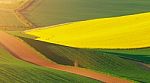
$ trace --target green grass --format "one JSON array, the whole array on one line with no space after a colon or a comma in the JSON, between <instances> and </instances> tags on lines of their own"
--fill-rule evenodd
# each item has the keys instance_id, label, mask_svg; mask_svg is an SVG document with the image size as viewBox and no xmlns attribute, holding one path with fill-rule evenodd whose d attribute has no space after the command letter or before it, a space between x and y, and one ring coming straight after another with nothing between
<instances>
[{"instance_id":1,"label":"green grass","mask_svg":"<svg viewBox=\"0 0 150 83\"><path fill-rule=\"evenodd\" d=\"M100 53L102 52L110 54L113 54L122 58L124 58L136 61L141 62L146 64L150 64L150 48L142 48L138 49L123 49L125 50L119 49L114 50L116 49L106 49L108 50L104 49L105 50L99 49L95 49L96 54L97 53L101 52Z\"/></svg>"},{"instance_id":2,"label":"green grass","mask_svg":"<svg viewBox=\"0 0 150 83\"><path fill-rule=\"evenodd\" d=\"M39 26L47 26L51 25L64 23L76 21L85 20L91 19L108 17L121 16L126 15L139 13L148 12L150 11L149 4L150 6L150 1L148 0L38 0L38 1L24 11L23 12L26 17L35 24Z\"/></svg>"},{"instance_id":3,"label":"green grass","mask_svg":"<svg viewBox=\"0 0 150 83\"><path fill-rule=\"evenodd\" d=\"M98 81L84 77L77 75L65 72L55 70L42 67L31 64L20 60L14 57L1 47L0 48L0 83L99 83L99 81Z\"/></svg>"},{"instance_id":4,"label":"green grass","mask_svg":"<svg viewBox=\"0 0 150 83\"><path fill-rule=\"evenodd\" d=\"M124 58L120 57L121 56L116 56L116 54L109 53L105 52L102 50L92 49L94 50L88 49L80 49L67 47L53 44L42 42L31 39L21 37L21 39L22 39L37 50L38 51L40 52L48 58L60 64L66 65L70 65L73 66L75 61L78 61L79 66L85 68L93 70L98 72L102 72L113 75L115 76L124 78L136 81L145 83L149 83L150 81L149 76L150 78L150 69L147 67L138 63L138 62Z\"/></svg>"}]
</instances>

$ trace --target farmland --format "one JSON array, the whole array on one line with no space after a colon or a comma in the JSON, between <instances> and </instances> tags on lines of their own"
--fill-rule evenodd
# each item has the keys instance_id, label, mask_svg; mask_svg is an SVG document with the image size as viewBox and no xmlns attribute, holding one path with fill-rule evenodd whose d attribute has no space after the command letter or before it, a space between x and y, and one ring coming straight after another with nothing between
<instances>
[{"instance_id":1,"label":"farmland","mask_svg":"<svg viewBox=\"0 0 150 83\"><path fill-rule=\"evenodd\" d=\"M0 1L0 10L2 12L1 10L6 10L13 11L19 9L21 9L19 12L21 16L20 15L18 19L18 14L15 13L11 19L10 17L10 20L16 20L20 22L18 23L17 21L14 25L13 23L11 24L0 23L0 25L8 26L7 27L7 29L5 27L5 30L22 30L28 29L36 27L55 25L65 23L78 21L85 20L100 18L111 17L121 16L125 15L129 15L139 13L148 12L150 11L149 7L150 1L146 0L139 1L135 0L126 0L128 1L119 0L113 1L115 0L93 0L95 1L87 0L63 0L59 1L59 0L18 0L6 0L4 1ZM67 3L67 5L63 5L66 3ZM9 17L7 18L9 21ZM7 15L6 13L6 15L5 18ZM12 27L13 24L13 29Z\"/></svg>"},{"instance_id":2,"label":"farmland","mask_svg":"<svg viewBox=\"0 0 150 83\"><path fill-rule=\"evenodd\" d=\"M126 16L116 17L100 19L98 19L83 21L75 22L62 25L54 26L47 27L39 29L35 29L27 31L26 32L26 33L37 37L37 40L39 40L52 43L68 46L82 48L104 48L113 49L111 48L118 49L136 48L149 47L150 45L150 36L149 30L150 30L149 26L150 20L149 22L150 17L150 13L142 13L140 14L130 15Z\"/></svg>"},{"instance_id":3,"label":"farmland","mask_svg":"<svg viewBox=\"0 0 150 83\"><path fill-rule=\"evenodd\" d=\"M128 15L140 13L147 12L149 12L150 10L149 6L150 2L149 0L60 0L38 0L31 6L27 8L23 11L22 12L32 23L37 25L38 26L47 26L60 24L65 23L78 21L85 20L101 18L111 17Z\"/></svg>"},{"instance_id":4,"label":"farmland","mask_svg":"<svg viewBox=\"0 0 150 83\"><path fill-rule=\"evenodd\" d=\"M150 1L148 0L0 0L0 67L0 83L150 83L150 32L150 7L149 9Z\"/></svg>"},{"instance_id":5,"label":"farmland","mask_svg":"<svg viewBox=\"0 0 150 83\"><path fill-rule=\"evenodd\" d=\"M37 50L37 51L41 53L51 60L52 60L58 63L63 65L67 65L74 66L74 62L76 61L78 62L78 66L81 67L93 70L97 72L103 72L111 75L128 79L133 80L140 82L149 82L150 80L148 79L150 74L150 72L146 70L150 70L147 67L131 59L131 60L127 58L122 58L125 57L129 57L125 55L122 55L123 57L118 56L120 55L108 53L107 54L108 50L104 50L98 49L100 50L94 49L82 49L74 48L63 46L58 45L49 43L42 42L35 40L27 38L20 37L22 39ZM131 57L137 55L134 55L130 54ZM113 53L119 52L119 50L115 50L117 51ZM148 58L150 55L148 55L147 59L150 59L150 58ZM147 50L147 53L149 53L149 50ZM136 50L133 52L136 53ZM83 59L84 57L84 61ZM144 58L144 55L143 56Z\"/></svg>"},{"instance_id":6,"label":"farmland","mask_svg":"<svg viewBox=\"0 0 150 83\"><path fill-rule=\"evenodd\" d=\"M81 83L99 83L98 81L94 80L84 77L77 75L75 75L73 74L60 71L59 71L52 69L45 68L31 64L21 60L17 59L6 50L2 47L0 45L0 82L5 83L28 83L32 81L32 82L37 83L37 82L40 83L50 83L59 82L61 81L63 83L69 82L69 81Z\"/></svg>"},{"instance_id":7,"label":"farmland","mask_svg":"<svg viewBox=\"0 0 150 83\"><path fill-rule=\"evenodd\" d=\"M47 57L42 56L42 54L37 51L27 44L21 40L4 32L0 32L0 43L10 52L16 57L21 60L29 62L43 67L50 68L58 70L67 72L83 76L87 77L100 81L108 83L109 83L113 82L111 83L118 81L116 82L127 83L133 83L129 81L131 80L122 79L117 77L113 77L113 76L101 73L100 72L98 73L94 71L83 68L67 66L59 64L56 64L58 63L52 61L52 60L45 58ZM8 46L12 45L11 46L11 47ZM10 40L12 41L7 41ZM18 46L15 45L17 44ZM19 49L21 50L18 50Z\"/></svg>"},{"instance_id":8,"label":"farmland","mask_svg":"<svg viewBox=\"0 0 150 83\"><path fill-rule=\"evenodd\" d=\"M149 48L133 49L117 49L85 49L75 48L59 45L51 43L41 42L43 41L33 40L36 38L29 35L27 35L23 33L19 33L19 35L16 34L19 32L9 32L9 33L19 37L20 38L30 45L32 47L45 56L49 59L59 64L73 66L75 66L75 62L77 62L79 67L93 70L97 72L101 72L117 77L124 78L138 82L146 82L146 83L150 81L149 78L149 76L150 74L148 65L150 60L150 52ZM84 61L83 59L84 57Z\"/></svg>"}]
</instances>

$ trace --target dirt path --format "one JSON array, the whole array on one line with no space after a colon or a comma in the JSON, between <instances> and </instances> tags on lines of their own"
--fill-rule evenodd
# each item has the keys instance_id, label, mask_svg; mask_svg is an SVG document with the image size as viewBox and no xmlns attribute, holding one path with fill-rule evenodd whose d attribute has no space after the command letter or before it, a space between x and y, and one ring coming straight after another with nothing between
<instances>
[{"instance_id":1,"label":"dirt path","mask_svg":"<svg viewBox=\"0 0 150 83\"><path fill-rule=\"evenodd\" d=\"M45 58L40 56L36 51L26 44L26 43L19 39L4 32L0 31L0 44L2 45L16 57L22 60L38 65L45 67L54 69L63 71L72 73L87 77L95 79L103 82L110 83L131 83L131 82L126 80L115 77L110 76L105 74L93 72L93 71L81 68L60 65L50 61Z\"/></svg>"}]
</instances>

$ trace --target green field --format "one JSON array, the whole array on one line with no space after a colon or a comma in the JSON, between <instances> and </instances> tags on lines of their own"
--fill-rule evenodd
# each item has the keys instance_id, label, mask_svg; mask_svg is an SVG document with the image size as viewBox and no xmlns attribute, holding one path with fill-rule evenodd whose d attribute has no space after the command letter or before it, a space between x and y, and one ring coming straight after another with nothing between
<instances>
[{"instance_id":1,"label":"green field","mask_svg":"<svg viewBox=\"0 0 150 83\"><path fill-rule=\"evenodd\" d=\"M121 0L60 0L35 0L35 2L30 6L23 10L22 9L22 14L26 17L28 21L38 26L48 26L52 25L65 23L77 21L86 20L91 19L108 17L121 16L125 15L141 13L150 11L149 7L150 1L146 0L125 0L127 1ZM23 19L18 19L15 17L14 13L10 12L6 12L10 9L5 8L7 9L0 9L0 16L3 20L0 20L0 28L4 28L4 30L23 30L28 29L23 24ZM8 27L3 27L3 26L7 26ZM3 21L4 19L6 21ZM2 10L6 10L4 11Z\"/></svg>"},{"instance_id":2,"label":"green field","mask_svg":"<svg viewBox=\"0 0 150 83\"><path fill-rule=\"evenodd\" d=\"M131 49L127 49L121 50L123 49L116 49L118 50L113 49L105 50L107 49L103 50L102 49L100 50L101 49L97 49L96 48L95 53L99 53L100 52L101 53L102 52L110 54L113 54L122 58L124 58L136 61L141 62L146 64L150 64L150 48L146 47L148 48Z\"/></svg>"},{"instance_id":3,"label":"green field","mask_svg":"<svg viewBox=\"0 0 150 83\"><path fill-rule=\"evenodd\" d=\"M150 0L33 0L34 3L23 4L27 0L22 0L14 4L4 4L2 0L0 0L0 28L1 34L0 49L0 83L103 83L97 80L101 79L107 82L107 77L105 80L105 75L108 75L108 81L110 81L110 78L116 78L115 81L118 79L123 80L130 82L141 83L150 83L150 52L149 41L149 26L150 18L149 13L146 14L145 12L150 12ZM101 47L96 48L95 46L100 46L104 45L101 40L93 40L97 38L98 39L104 39L104 44L106 41L106 46L117 45L119 46L123 41L125 46L132 46L129 44L133 43L138 46L142 44L146 44L144 48L140 47L128 48L130 49L122 48L124 49L118 48L114 49L109 47L108 49L100 49ZM93 49L89 47L85 48L85 47L82 48L70 46L65 44L59 45L60 43L49 41L49 43L42 40L54 39L58 35L59 40L56 39L56 41L63 41L64 44L68 40L72 39L72 41L77 40L75 43L80 43L85 46L94 44ZM127 19L123 18L118 20L110 21L106 20L102 21L96 21L96 20L92 23L92 19L108 18L115 17L120 18L119 16L127 17L125 16L129 15L135 19ZM57 31L53 25L63 25L63 23L69 24L63 31L63 27L59 26ZM58 67L54 65L54 67L49 65L51 63L47 63L47 59L54 62L54 63L58 63ZM41 33L39 32L43 29L51 29L59 33L53 33L53 31L44 31ZM18 44L18 46L23 47L27 52L21 49L16 49L15 44ZM35 34L29 35L25 32L30 31L35 30ZM25 55L30 55L36 58L31 59ZM41 40L37 40L38 37L36 35L42 36ZM70 25L71 22L77 23L78 25ZM91 20L87 24L84 20ZM1 30L7 32L5 36ZM15 54L21 57L21 58L14 57ZM11 52L15 49L14 56ZM6 37L8 32L11 36ZM133 15L139 13L138 17ZM89 40L88 44L80 41L83 41L87 42ZM16 41L18 37L21 41ZM6 49L1 45L5 45L7 49ZM21 5L19 9L14 10ZM24 55L22 56L18 53L19 52ZM50 67L58 69L59 70L52 69ZM17 36L16 40L13 36ZM109 43L112 39L113 43ZM70 69L78 69L74 71ZM82 23L78 24L78 21ZM12 48L9 48L12 44ZM28 62L30 62L36 63L34 64ZM82 26L82 24L85 25L87 26ZM110 40L105 40L108 38ZM77 74L72 74L75 72ZM130 43L127 40L131 41ZM94 43L98 42L98 44ZM24 61L24 57L26 61ZM38 57L41 56L41 58Z\"/></svg>"},{"instance_id":4,"label":"green field","mask_svg":"<svg viewBox=\"0 0 150 83\"><path fill-rule=\"evenodd\" d=\"M80 67L81 67L93 70L98 72L102 72L113 75L115 76L124 78L136 81L145 83L149 83L150 81L149 76L150 78L150 68L147 67L141 64L140 63L133 60L132 60L118 56L115 54L107 53L107 50L105 53L104 50L92 49L80 49L67 47L53 44L42 42L31 39L21 37L21 39L22 39L37 50L38 51L40 52L48 58L60 64L67 65L69 65L74 66L74 62L77 61L79 66ZM120 56L125 56L126 58L126 55L122 55ZM135 56L131 54L130 56ZM135 52L136 54L136 51Z\"/></svg>"},{"instance_id":5,"label":"green field","mask_svg":"<svg viewBox=\"0 0 150 83\"><path fill-rule=\"evenodd\" d=\"M33 23L39 26L48 26L58 24L71 22L75 21L79 21L83 20L99 18L109 17L126 15L133 14L135 14L144 12L148 12L150 11L149 4L150 6L150 1L148 0L37 0L36 3L35 3L24 11L23 12L26 17Z\"/></svg>"},{"instance_id":6,"label":"green field","mask_svg":"<svg viewBox=\"0 0 150 83\"><path fill-rule=\"evenodd\" d=\"M99 83L99 81L94 80L84 77L77 75L76 75L69 73L55 70L41 67L39 66L33 65L31 64L18 59L17 59L14 57L1 47L0 48L0 83L61 83L59 82L64 83L71 83L69 82L76 83Z\"/></svg>"}]
</instances>

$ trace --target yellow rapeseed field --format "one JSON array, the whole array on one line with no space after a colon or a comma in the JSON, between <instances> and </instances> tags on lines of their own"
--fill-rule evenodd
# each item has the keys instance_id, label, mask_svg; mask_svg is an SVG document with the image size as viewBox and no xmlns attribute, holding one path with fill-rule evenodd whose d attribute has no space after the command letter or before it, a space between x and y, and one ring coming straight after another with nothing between
<instances>
[{"instance_id":1,"label":"yellow rapeseed field","mask_svg":"<svg viewBox=\"0 0 150 83\"><path fill-rule=\"evenodd\" d=\"M25 32L28 34L40 37L36 39L39 40L52 43L68 46L82 48L137 48L146 47L150 46L150 13L141 13L143 14L138 14L125 16L108 18L98 19L83 21L75 22L62 25L54 26L47 27L42 29L35 29L27 31Z\"/></svg>"}]
</instances>

